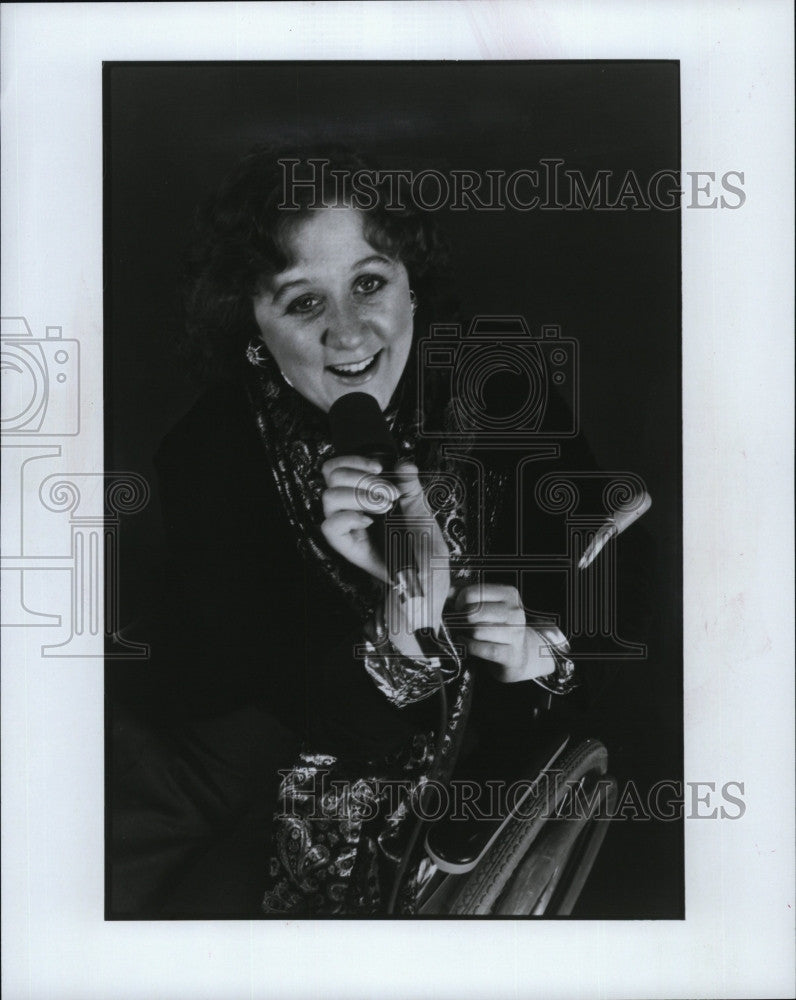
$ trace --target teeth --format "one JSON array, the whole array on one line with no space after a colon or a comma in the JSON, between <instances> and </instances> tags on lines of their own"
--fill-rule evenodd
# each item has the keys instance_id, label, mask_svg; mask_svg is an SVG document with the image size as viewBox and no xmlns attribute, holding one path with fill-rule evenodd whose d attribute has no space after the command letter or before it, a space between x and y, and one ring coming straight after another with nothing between
<instances>
[{"instance_id":1,"label":"teeth","mask_svg":"<svg viewBox=\"0 0 796 1000\"><path fill-rule=\"evenodd\" d=\"M375 359L374 355L360 362L343 365L329 365L332 371L343 374L354 374L362 372L368 368Z\"/></svg>"}]
</instances>

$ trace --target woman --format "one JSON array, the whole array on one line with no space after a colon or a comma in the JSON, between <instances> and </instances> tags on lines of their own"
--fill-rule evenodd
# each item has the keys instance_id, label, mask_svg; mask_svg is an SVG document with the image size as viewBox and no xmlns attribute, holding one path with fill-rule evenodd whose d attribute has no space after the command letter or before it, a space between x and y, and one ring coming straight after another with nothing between
<instances>
[{"instance_id":1,"label":"woman","mask_svg":"<svg viewBox=\"0 0 796 1000\"><path fill-rule=\"evenodd\" d=\"M167 438L156 457L172 568L160 637L153 637L160 748L149 763L132 762L117 794L116 882L157 883L157 890L130 906L174 914L227 912L213 897L229 902L244 884L240 916L258 899L261 913L298 915L412 913L423 865L411 838L417 790L429 776L446 781L476 732L486 753L517 753L542 706L574 685L562 634L529 625L517 588L478 580L467 568L468 547L485 534L497 510L500 476L489 476L477 494L464 464L446 457L428 428L444 431L453 416L443 391L424 378L419 399L416 342L431 317L445 253L431 221L412 209L393 210L376 179L366 201L340 194L340 178L369 169L359 158L338 150L299 153L258 150L245 158L201 212L186 282L188 348L215 377L215 385ZM333 447L328 412L341 397L356 390L374 397L396 444L399 461L390 475L368 455L341 453ZM193 851L178 850L147 867L140 816L154 796L142 778L162 766L164 740L172 752L158 800ZM415 538L418 596L398 587L378 540L379 518L391 504ZM246 856L251 865L232 874L227 860ZM320 181L315 157L329 163ZM294 186L286 198L286 160Z\"/></svg>"}]
</instances>

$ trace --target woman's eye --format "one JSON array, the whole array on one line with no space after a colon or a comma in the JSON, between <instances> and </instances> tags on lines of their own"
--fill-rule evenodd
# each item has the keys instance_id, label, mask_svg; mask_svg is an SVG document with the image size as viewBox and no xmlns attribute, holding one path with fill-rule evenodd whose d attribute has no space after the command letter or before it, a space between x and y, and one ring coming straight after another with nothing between
<instances>
[{"instance_id":1,"label":"woman's eye","mask_svg":"<svg viewBox=\"0 0 796 1000\"><path fill-rule=\"evenodd\" d=\"M304 315L312 313L318 306L319 300L316 296L307 294L293 300L287 307L286 312L292 314Z\"/></svg>"},{"instance_id":2,"label":"woman's eye","mask_svg":"<svg viewBox=\"0 0 796 1000\"><path fill-rule=\"evenodd\" d=\"M364 275L357 279L355 286L355 290L367 295L377 291L386 284L386 280L378 275L371 274Z\"/></svg>"}]
</instances>

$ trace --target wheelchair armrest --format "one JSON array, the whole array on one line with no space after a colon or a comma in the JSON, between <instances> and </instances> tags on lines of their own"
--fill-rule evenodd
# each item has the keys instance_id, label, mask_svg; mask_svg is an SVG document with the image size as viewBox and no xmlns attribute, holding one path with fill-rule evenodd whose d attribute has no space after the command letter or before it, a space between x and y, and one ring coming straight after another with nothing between
<instances>
[{"instance_id":1,"label":"wheelchair armrest","mask_svg":"<svg viewBox=\"0 0 796 1000\"><path fill-rule=\"evenodd\" d=\"M425 849L429 857L441 871L452 874L462 874L472 871L509 822L518 812L545 772L550 769L569 743L570 735L559 735L542 743L516 775L498 781L503 794L496 803L490 802L491 808L486 816L472 815L465 817L458 814L456 794L449 797L449 807L443 817L431 826L425 838ZM510 802L505 794L511 786L517 790Z\"/></svg>"}]
</instances>

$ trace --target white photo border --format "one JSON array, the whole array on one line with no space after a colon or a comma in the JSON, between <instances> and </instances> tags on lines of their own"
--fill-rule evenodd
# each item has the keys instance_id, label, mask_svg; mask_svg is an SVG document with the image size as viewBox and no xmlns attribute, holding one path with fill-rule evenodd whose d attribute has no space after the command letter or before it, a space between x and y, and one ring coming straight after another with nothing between
<instances>
[{"instance_id":1,"label":"white photo border","mask_svg":"<svg viewBox=\"0 0 796 1000\"><path fill-rule=\"evenodd\" d=\"M743 171L747 201L737 212L683 210L685 780L744 782L747 811L740 821L686 821L686 921L582 922L104 922L103 671L100 633L97 655L63 660L42 658L40 628L3 630L3 988L8 998L89 998L385 997L778 997L791 995L794 945L792 378L793 346L793 14L787 1L695 2L471 2L458 3L5 4L2 11L3 139L2 316L24 316L37 337L52 325L81 342L80 434L59 439L64 470L102 471L102 398L102 63L131 60L480 59L677 59L681 68L683 171ZM4 553L15 542L11 516L21 497L4 484ZM62 587L48 596L48 606L65 608ZM46 554L46 539L36 538L32 551Z\"/></svg>"}]
</instances>

